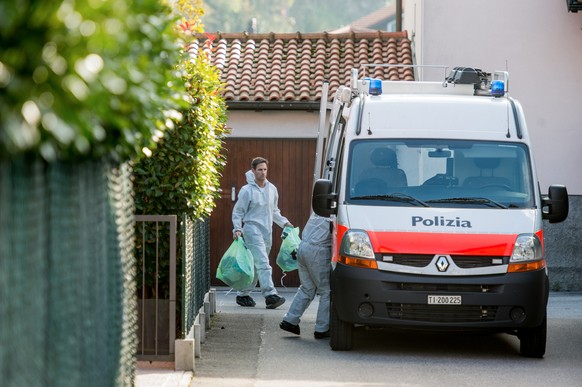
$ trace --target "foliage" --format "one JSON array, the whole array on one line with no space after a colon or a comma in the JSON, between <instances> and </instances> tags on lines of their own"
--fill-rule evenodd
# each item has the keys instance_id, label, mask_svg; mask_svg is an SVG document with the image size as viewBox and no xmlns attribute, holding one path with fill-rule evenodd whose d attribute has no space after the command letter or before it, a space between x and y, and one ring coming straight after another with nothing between
<instances>
[{"instance_id":1,"label":"foliage","mask_svg":"<svg viewBox=\"0 0 582 387\"><path fill-rule=\"evenodd\" d=\"M224 139L226 135L226 104L220 94L223 86L218 72L210 63L206 55L209 46L205 46L190 57L186 57L178 65L187 95L188 107L180 111L181 118L171 130L167 131L150 157L137 160L133 168L135 179L134 184L136 212L142 214L174 214L179 216L185 214L192 219L209 217L214 205L214 201L219 195L220 180L225 161L224 157L221 153ZM143 263L146 298L155 295L166 300L169 296L169 285L168 229L163 229L158 233L157 228L149 227L138 231L136 241L137 256L159 257L158 263L150 259ZM177 10L183 17L180 27L184 33L184 40L188 39L191 33L201 30L201 22L197 18L201 13L194 8L184 9L182 5L193 5L190 0L177 1ZM181 295L183 290L179 281L177 292L177 312L181 312ZM184 247L179 244L177 257L180 262ZM159 238L159 247L156 243L157 233ZM189 44L184 44L185 49L189 49ZM155 278L156 268L159 275ZM143 279L138 276L138 283ZM178 263L178 271L182 267Z\"/></svg>"},{"instance_id":2,"label":"foliage","mask_svg":"<svg viewBox=\"0 0 582 387\"><path fill-rule=\"evenodd\" d=\"M0 55L0 156L6 158L14 158L26 153L40 154L46 161L86 158L100 158L109 154L120 160L126 160L155 147L155 143L171 125L183 103L183 83L175 66L179 57L174 19L170 8L155 0L72 0L56 1L30 0L5 0L0 3L0 37L2 44Z\"/></svg>"},{"instance_id":3,"label":"foliage","mask_svg":"<svg viewBox=\"0 0 582 387\"><path fill-rule=\"evenodd\" d=\"M214 200L219 194L220 179L225 160L221 153L223 140L225 136L226 109L224 101L218 93L222 85L215 69L211 67L203 55L182 63L190 104L190 108L183 112L183 120L164 137L151 157L139 160L134 167L137 212L145 214L180 214L185 213L192 217L202 218L210 214L214 205Z\"/></svg>"},{"instance_id":4,"label":"foliage","mask_svg":"<svg viewBox=\"0 0 582 387\"><path fill-rule=\"evenodd\" d=\"M157 0L66 0L54 1L32 0L1 0L0 8L0 159L12 160L25 155L38 155L48 162L112 157L118 161L131 161L135 169L134 184L137 212L149 214L187 214L192 218L209 216L218 195L219 180L225 160L221 153L226 121L225 104L219 94L222 86L217 73L202 54L192 58L186 56L184 40L202 29L200 0L178 0L173 2L177 12ZM146 230L136 238L136 251L140 257L142 234L149 243L155 236L156 230ZM167 277L169 262L166 253L161 253L158 271ZM156 270L148 266L146 282L153 290L159 278L152 277ZM182 20L178 29L178 15Z\"/></svg>"},{"instance_id":5,"label":"foliage","mask_svg":"<svg viewBox=\"0 0 582 387\"><path fill-rule=\"evenodd\" d=\"M186 32L186 36L189 32L202 32L203 28L202 19L204 12L202 2L202 0L177 0L174 4L174 9L177 13L182 19L181 27L183 32Z\"/></svg>"},{"instance_id":6,"label":"foliage","mask_svg":"<svg viewBox=\"0 0 582 387\"><path fill-rule=\"evenodd\" d=\"M388 4L392 0L363 0L357 1L323 0L316 1L308 0L206 0L204 6L206 31L239 32L245 31L262 33L275 32L316 32L329 31L339 28ZM255 23L251 26L253 18Z\"/></svg>"},{"instance_id":7,"label":"foliage","mask_svg":"<svg viewBox=\"0 0 582 387\"><path fill-rule=\"evenodd\" d=\"M193 218L202 218L209 215L219 194L220 178L225 159L221 154L223 140L225 136L226 106L220 94L222 86L218 71L210 65L206 53L202 50L185 56L178 66L187 95L188 107L179 112L181 119L164 137L151 157L139 159L134 168L137 212L145 214L186 214ZM193 32L202 30L201 14L202 16L201 0L178 0L174 6L178 14L182 16L181 28L184 47L186 52L189 47L188 40Z\"/></svg>"},{"instance_id":8,"label":"foliage","mask_svg":"<svg viewBox=\"0 0 582 387\"><path fill-rule=\"evenodd\" d=\"M134 168L137 212L145 214L186 214L192 218L203 218L209 216L214 206L214 201L219 195L220 179L225 160L221 154L223 141L226 135L226 105L220 94L222 85L218 71L209 64L207 45L178 64L187 94L188 108L180 112L181 120L164 137L151 157L139 159ZM201 11L192 1L181 0L176 3L177 11L184 17L181 25L186 41L193 31L199 31L202 27L200 19ZM188 49L189 45L185 43L183 48Z\"/></svg>"}]
</instances>

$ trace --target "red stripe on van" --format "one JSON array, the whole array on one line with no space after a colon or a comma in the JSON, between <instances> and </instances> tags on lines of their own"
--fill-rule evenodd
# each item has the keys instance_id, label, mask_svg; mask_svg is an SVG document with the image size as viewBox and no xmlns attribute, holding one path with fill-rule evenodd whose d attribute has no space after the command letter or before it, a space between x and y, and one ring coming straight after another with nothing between
<instances>
[{"instance_id":1,"label":"red stripe on van","mask_svg":"<svg viewBox=\"0 0 582 387\"><path fill-rule=\"evenodd\" d=\"M430 233L394 232L368 232L375 251L381 253L429 254L481 255L486 256L507 256L511 255L514 243L516 239L517 235L500 234L474 234Z\"/></svg>"},{"instance_id":2,"label":"red stripe on van","mask_svg":"<svg viewBox=\"0 0 582 387\"><path fill-rule=\"evenodd\" d=\"M382 253L427 254L485 255L496 256L510 256L518 234L477 234L443 233L397 232L375 232L367 231L375 252ZM344 234L348 230L344 225L338 225L337 244L338 249L334 249L335 255L339 253L339 245ZM543 230L538 230L537 234L543 244Z\"/></svg>"}]
</instances>

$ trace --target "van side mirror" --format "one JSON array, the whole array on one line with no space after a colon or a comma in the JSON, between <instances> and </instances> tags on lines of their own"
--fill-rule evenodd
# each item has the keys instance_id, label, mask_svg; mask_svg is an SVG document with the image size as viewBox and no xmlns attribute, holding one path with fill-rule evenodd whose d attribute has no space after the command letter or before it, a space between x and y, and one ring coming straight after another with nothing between
<instances>
[{"instance_id":1,"label":"van side mirror","mask_svg":"<svg viewBox=\"0 0 582 387\"><path fill-rule=\"evenodd\" d=\"M333 214L337 214L337 194L332 194L332 181L325 179L318 179L315 183L313 190L312 201L312 207L315 213L320 216L324 217L328 217Z\"/></svg>"},{"instance_id":2,"label":"van side mirror","mask_svg":"<svg viewBox=\"0 0 582 387\"><path fill-rule=\"evenodd\" d=\"M563 221L567 218L569 210L569 205L567 189L564 185L551 185L548 191L548 195L542 197L542 207L543 205L542 213L543 219L548 219L550 223L558 223Z\"/></svg>"}]
</instances>

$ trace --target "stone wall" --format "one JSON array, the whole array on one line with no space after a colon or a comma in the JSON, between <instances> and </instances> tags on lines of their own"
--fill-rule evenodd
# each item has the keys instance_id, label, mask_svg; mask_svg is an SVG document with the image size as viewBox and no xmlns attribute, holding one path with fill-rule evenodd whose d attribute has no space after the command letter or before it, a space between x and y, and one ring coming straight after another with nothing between
<instances>
[{"instance_id":1,"label":"stone wall","mask_svg":"<svg viewBox=\"0 0 582 387\"><path fill-rule=\"evenodd\" d=\"M563 222L554 224L544 221L545 244L546 259L550 278L550 289L553 291L582 291L582 258L581 249L582 243L581 239L582 235L581 231L582 227L582 196L572 194L569 198L569 214L567 219Z\"/></svg>"}]
</instances>

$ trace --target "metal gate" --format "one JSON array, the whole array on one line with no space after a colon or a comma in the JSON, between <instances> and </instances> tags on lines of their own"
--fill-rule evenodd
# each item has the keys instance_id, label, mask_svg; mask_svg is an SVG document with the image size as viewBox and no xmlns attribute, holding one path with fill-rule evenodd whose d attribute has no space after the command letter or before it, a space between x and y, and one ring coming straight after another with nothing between
<instances>
[{"instance_id":1,"label":"metal gate","mask_svg":"<svg viewBox=\"0 0 582 387\"><path fill-rule=\"evenodd\" d=\"M165 356L169 360L173 360L174 348L176 336L176 251L177 215L135 215L137 233L137 237L141 239L141 249L137 246L141 254L136 257L141 266L141 279L138 277L138 336L139 342L137 355L140 360L162 360ZM166 260L162 258L168 258L169 266L166 268L160 267L160 263Z\"/></svg>"}]
</instances>

